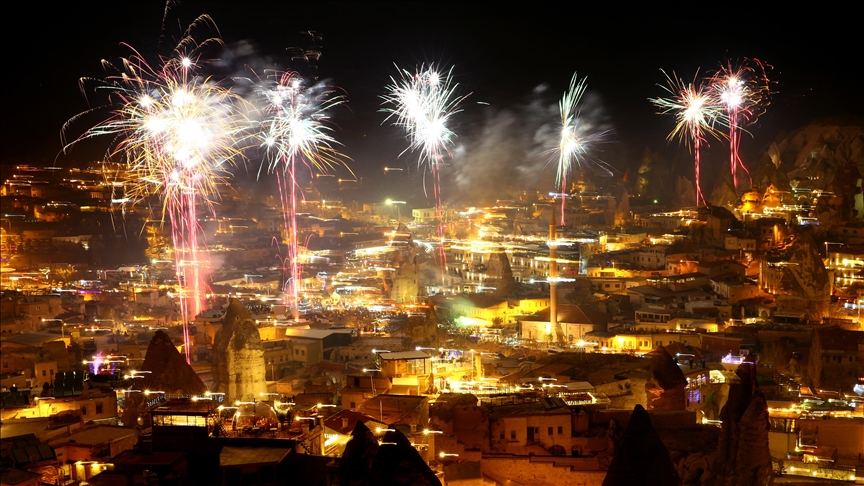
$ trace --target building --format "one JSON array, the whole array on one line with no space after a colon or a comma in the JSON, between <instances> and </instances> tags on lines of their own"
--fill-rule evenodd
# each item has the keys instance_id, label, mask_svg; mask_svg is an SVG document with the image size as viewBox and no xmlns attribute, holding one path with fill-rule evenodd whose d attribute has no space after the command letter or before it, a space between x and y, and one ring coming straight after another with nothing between
<instances>
[{"instance_id":1,"label":"building","mask_svg":"<svg viewBox=\"0 0 864 486\"><path fill-rule=\"evenodd\" d=\"M570 344L576 344L587 339L586 335L592 331L605 330L610 316L607 314L585 309L577 305L560 304L557 309L558 321L563 333L563 342ZM553 342L557 340L556 330L552 328L549 308L534 315L520 319L521 330L520 335L521 339L528 341Z\"/></svg>"},{"instance_id":2,"label":"building","mask_svg":"<svg viewBox=\"0 0 864 486\"><path fill-rule=\"evenodd\" d=\"M403 393L407 395L418 395L425 392L430 384L429 379L433 372L431 356L423 351L403 351L397 352L379 353L378 358L382 376L392 380L394 393Z\"/></svg>"},{"instance_id":3,"label":"building","mask_svg":"<svg viewBox=\"0 0 864 486\"><path fill-rule=\"evenodd\" d=\"M491 448L496 451L527 454L534 451L532 447L540 446L543 450L560 455L570 454L572 446L572 435L571 430L573 413L564 402L556 398L549 398L538 401L520 404L495 406L489 416Z\"/></svg>"}]
</instances>

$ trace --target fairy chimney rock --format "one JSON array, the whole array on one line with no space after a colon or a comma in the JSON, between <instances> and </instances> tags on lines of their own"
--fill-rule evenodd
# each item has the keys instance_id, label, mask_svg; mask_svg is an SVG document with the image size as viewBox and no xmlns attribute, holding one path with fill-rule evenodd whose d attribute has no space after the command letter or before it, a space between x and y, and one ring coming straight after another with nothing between
<instances>
[{"instance_id":1,"label":"fairy chimney rock","mask_svg":"<svg viewBox=\"0 0 864 486\"><path fill-rule=\"evenodd\" d=\"M646 389L648 408L652 410L684 410L686 406L686 379L682 371L664 347L658 345L651 353L652 357L649 369L649 377L646 384Z\"/></svg>"},{"instance_id":2,"label":"fairy chimney rock","mask_svg":"<svg viewBox=\"0 0 864 486\"><path fill-rule=\"evenodd\" d=\"M229 403L236 400L251 401L260 399L262 393L266 393L265 368L261 339L257 328L248 311L239 300L234 299L229 305L224 316L222 327L215 336L212 354L213 381L219 391L225 393L225 398Z\"/></svg>"}]
</instances>

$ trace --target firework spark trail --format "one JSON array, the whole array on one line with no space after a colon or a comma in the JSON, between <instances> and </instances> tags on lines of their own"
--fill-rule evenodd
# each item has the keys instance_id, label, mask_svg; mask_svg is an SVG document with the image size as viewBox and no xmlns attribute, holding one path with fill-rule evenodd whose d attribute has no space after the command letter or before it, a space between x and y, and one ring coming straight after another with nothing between
<instances>
[{"instance_id":1,"label":"firework spark trail","mask_svg":"<svg viewBox=\"0 0 864 486\"><path fill-rule=\"evenodd\" d=\"M671 95L667 98L653 98L648 100L661 109L660 114L673 114L676 121L675 127L668 136L666 140L671 140L677 136L679 140L686 143L694 155L696 196L696 205L702 204L708 206L701 189L700 176L700 155L701 145L706 142L705 135L710 135L719 138L719 134L714 126L726 123L721 103L713 91L702 85L695 85L695 77L693 83L685 83L674 74L671 78L665 71L661 70L667 79L667 86L659 85Z\"/></svg>"},{"instance_id":2,"label":"firework spark trail","mask_svg":"<svg viewBox=\"0 0 864 486\"><path fill-rule=\"evenodd\" d=\"M388 114L386 121L393 119L393 124L405 130L409 144L403 153L410 151L418 153L418 167L426 167L431 171L436 215L438 222L437 231L441 244L439 248L439 256L443 279L446 274L446 257L443 242L444 236L443 215L441 205L440 169L445 157L452 158L451 148L454 143L455 133L447 126L452 116L462 110L458 107L467 96L456 96L457 85L452 82L452 69L443 76L431 65L427 67L423 66L413 73L407 70L400 70L400 79L391 78L392 84L386 87L387 94L382 96L384 108L380 110Z\"/></svg>"},{"instance_id":3,"label":"firework spark trail","mask_svg":"<svg viewBox=\"0 0 864 486\"><path fill-rule=\"evenodd\" d=\"M103 80L81 80L98 82L97 90L108 93L108 103L72 118L63 128L63 137L71 124L92 113L108 110L108 118L85 131L80 137L65 145L64 150L81 140L106 135L114 137L105 159L120 157L125 163L124 188L125 196L135 203L156 195L162 200L161 221L171 224L175 267L180 295L179 300L187 363L191 360L189 313L196 315L202 310L201 265L208 259L199 246L198 203L202 204L212 213L219 196L217 185L229 177L228 169L242 156L235 142L235 136L243 125L243 116L237 108L242 101L229 90L207 78L197 77L194 49L221 41L212 38L198 44L189 34L198 21L210 22L208 17L200 17L187 30L185 35L169 57L163 58L153 68L134 48L132 56L122 59L121 68L104 61L103 65L112 73Z\"/></svg>"},{"instance_id":4,"label":"firework spark trail","mask_svg":"<svg viewBox=\"0 0 864 486\"><path fill-rule=\"evenodd\" d=\"M587 78L579 79L576 73L573 74L569 88L559 102L559 110L561 118L561 130L558 147L553 151L557 154L556 184L559 188L562 196L561 209L561 225L565 225L565 211L568 177L575 168L581 168L589 161L588 156L590 148L595 144L603 140L609 130L595 132L591 130L591 125L580 120L580 102L585 91ZM596 161L598 167L604 171L609 172L608 165L600 161Z\"/></svg>"},{"instance_id":5,"label":"firework spark trail","mask_svg":"<svg viewBox=\"0 0 864 486\"><path fill-rule=\"evenodd\" d=\"M769 85L765 65L758 60L745 60L735 65L731 61L721 66L719 70L711 79L712 89L716 94L725 110L728 123L728 133L730 152L730 167L736 192L738 187L737 170L740 166L745 172L752 186L752 177L741 159L739 154L741 135L744 125L754 122L764 109L769 91Z\"/></svg>"},{"instance_id":6,"label":"firework spark trail","mask_svg":"<svg viewBox=\"0 0 864 486\"><path fill-rule=\"evenodd\" d=\"M298 164L303 164L311 171L326 172L338 166L347 167L343 160L344 156L334 148L338 143L331 134L333 129L328 124L327 111L347 101L346 97L333 88L324 86L307 86L295 71L287 71L278 75L276 81L266 82L257 90L265 102L264 117L253 131L252 136L265 151L265 160L268 172L276 174L280 192L286 235L289 241L290 285L287 292L292 301L293 317L298 321L300 297L298 285L302 278L302 270L299 260L299 249L296 218L299 184L297 180Z\"/></svg>"}]
</instances>

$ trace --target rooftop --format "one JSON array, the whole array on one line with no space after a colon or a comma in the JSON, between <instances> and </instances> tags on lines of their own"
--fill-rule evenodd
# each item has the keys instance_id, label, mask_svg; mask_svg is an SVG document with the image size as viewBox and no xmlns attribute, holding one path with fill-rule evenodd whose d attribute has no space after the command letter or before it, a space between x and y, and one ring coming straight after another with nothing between
<instances>
[{"instance_id":1,"label":"rooftop","mask_svg":"<svg viewBox=\"0 0 864 486\"><path fill-rule=\"evenodd\" d=\"M422 351L403 351L401 352L397 352L383 353L379 354L380 359L385 360L400 360L423 359L428 359L432 356Z\"/></svg>"},{"instance_id":2,"label":"rooftop","mask_svg":"<svg viewBox=\"0 0 864 486\"><path fill-rule=\"evenodd\" d=\"M130 436L137 435L134 429L125 427L101 425L79 430L65 438L55 440L48 443L54 447L72 442L79 444L90 446L115 441Z\"/></svg>"},{"instance_id":3,"label":"rooftop","mask_svg":"<svg viewBox=\"0 0 864 486\"><path fill-rule=\"evenodd\" d=\"M226 446L222 448L219 456L220 466L225 467L264 464L279 464L292 450L292 448L286 447L244 447Z\"/></svg>"}]
</instances>

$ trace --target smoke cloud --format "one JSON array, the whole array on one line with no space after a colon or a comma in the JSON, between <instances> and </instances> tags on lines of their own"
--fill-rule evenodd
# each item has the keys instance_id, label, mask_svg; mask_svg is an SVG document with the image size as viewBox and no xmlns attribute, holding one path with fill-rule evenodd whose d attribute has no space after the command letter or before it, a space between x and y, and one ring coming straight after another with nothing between
<instances>
[{"instance_id":1,"label":"smoke cloud","mask_svg":"<svg viewBox=\"0 0 864 486\"><path fill-rule=\"evenodd\" d=\"M494 203L496 199L514 199L524 191L554 191L557 154L561 124L558 103L559 94L551 91L546 84L534 88L524 99L509 107L486 106L478 123L459 139L463 140L455 149L452 164L443 173L449 187L444 190L445 199L451 204L485 205ZM585 133L607 132L610 128L600 97L590 92L583 97L581 105L581 126ZM594 171L602 167L597 147L593 147L593 158L584 169Z\"/></svg>"}]
</instances>

